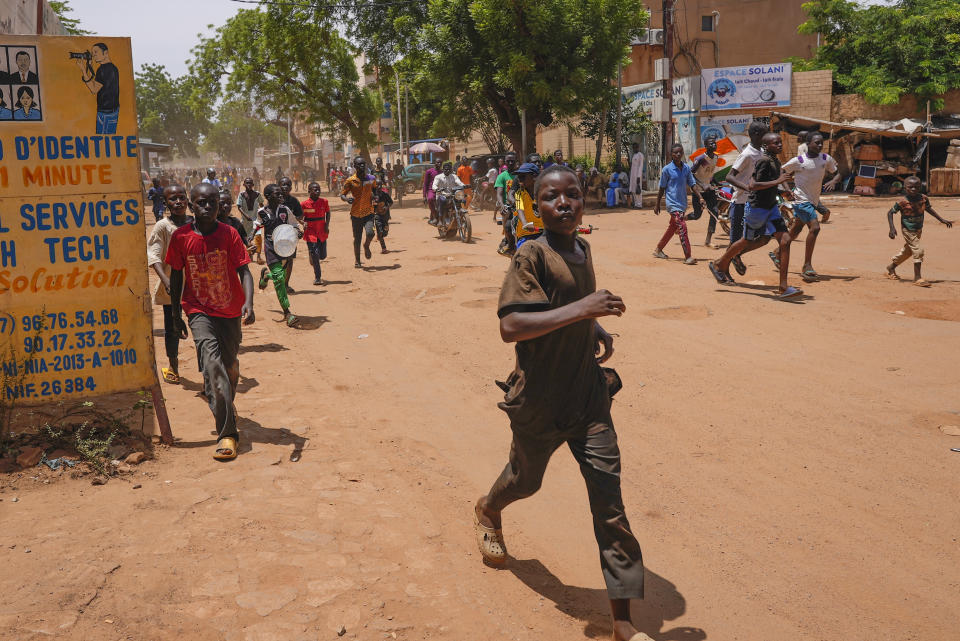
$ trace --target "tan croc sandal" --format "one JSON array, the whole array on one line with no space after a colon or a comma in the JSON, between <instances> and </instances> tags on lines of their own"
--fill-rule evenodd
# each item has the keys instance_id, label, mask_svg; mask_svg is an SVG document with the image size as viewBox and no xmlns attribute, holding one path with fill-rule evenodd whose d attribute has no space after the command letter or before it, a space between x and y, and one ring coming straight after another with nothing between
<instances>
[{"instance_id":1,"label":"tan croc sandal","mask_svg":"<svg viewBox=\"0 0 960 641\"><path fill-rule=\"evenodd\" d=\"M892 273L888 271L885 272L885 277L888 279L897 281L901 280L899 276L895 273Z\"/></svg>"},{"instance_id":2,"label":"tan croc sandal","mask_svg":"<svg viewBox=\"0 0 960 641\"><path fill-rule=\"evenodd\" d=\"M927 288L931 287L931 283L930 282L926 280L921 278L921 279L914 281L913 284L917 286Z\"/></svg>"},{"instance_id":3,"label":"tan croc sandal","mask_svg":"<svg viewBox=\"0 0 960 641\"><path fill-rule=\"evenodd\" d=\"M213 457L214 459L223 461L232 460L237 457L237 444L236 439L230 437L226 437L219 440Z\"/></svg>"},{"instance_id":4,"label":"tan croc sandal","mask_svg":"<svg viewBox=\"0 0 960 641\"><path fill-rule=\"evenodd\" d=\"M477 543L484 560L493 565L502 565L506 563L507 552L502 533L502 529L494 529L481 524L475 510L474 511L474 521Z\"/></svg>"}]
</instances>

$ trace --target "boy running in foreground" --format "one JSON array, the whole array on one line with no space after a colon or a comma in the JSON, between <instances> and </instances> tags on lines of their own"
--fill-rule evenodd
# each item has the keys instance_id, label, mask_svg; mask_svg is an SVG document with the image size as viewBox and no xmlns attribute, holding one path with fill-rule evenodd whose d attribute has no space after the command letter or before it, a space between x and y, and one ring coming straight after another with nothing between
<instances>
[{"instance_id":1,"label":"boy running in foreground","mask_svg":"<svg viewBox=\"0 0 960 641\"><path fill-rule=\"evenodd\" d=\"M171 268L171 285L172 315L177 331L185 337L186 327L180 309L186 312L196 346L198 365L204 379L204 393L215 419L218 442L213 457L218 460L236 459L239 438L234 402L239 373L238 352L242 337L241 320L248 325L254 323L253 294L253 280L248 267L250 257L235 230L217 221L219 206L218 188L213 184L201 183L192 188L190 207L196 218L194 223L179 228L172 236L165 260Z\"/></svg>"},{"instance_id":2,"label":"boy running in foreground","mask_svg":"<svg viewBox=\"0 0 960 641\"><path fill-rule=\"evenodd\" d=\"M912 254L914 263L914 284L923 287L930 287L930 282L922 279L921 270L924 251L919 245L923 226L924 214L928 212L948 228L952 228L953 223L942 218L932 209L928 196L921 194L921 180L912 175L904 181L905 198L896 202L888 212L889 236L892 240L897 237L892 217L897 213L901 213L901 232L905 243L886 268L888 278L899 281L899 277L896 273L896 267L905 262Z\"/></svg>"},{"instance_id":3,"label":"boy running in foreground","mask_svg":"<svg viewBox=\"0 0 960 641\"><path fill-rule=\"evenodd\" d=\"M586 483L613 619L615 641L650 639L635 629L630 618L630 599L642 598L644 573L640 547L625 516L620 487L620 455L610 414L611 398L601 364L613 354L613 338L596 322L598 317L623 315L624 301L605 290L596 291L590 246L576 234L583 215L584 196L574 170L557 164L543 171L533 188L545 229L544 235L520 246L512 260L502 287L499 304L500 332L504 341L516 343L516 367L508 380L509 390L499 407L508 414L513 434L509 461L488 494L476 501L474 522L477 539L484 561L501 566L508 559L501 524L501 511L516 500L531 496L539 489L548 462L554 451L566 442L577 461Z\"/></svg>"},{"instance_id":4,"label":"boy running in foreground","mask_svg":"<svg viewBox=\"0 0 960 641\"><path fill-rule=\"evenodd\" d=\"M823 137L818 133L809 134L803 131L805 153L789 160L783 167L783 171L793 178L795 186L794 192L795 198L793 209L795 217L789 232L790 240L796 239L805 224L809 229L805 243L805 256L801 276L805 282L816 282L819 276L812 265L812 257L816 242L821 229L817 216L820 205L820 193L825 188L831 190L840 179L837 162L828 154L822 153ZM778 248L769 254L775 265L780 268L780 254ZM822 182L826 173L837 174L826 185Z\"/></svg>"},{"instance_id":5,"label":"boy running in foreground","mask_svg":"<svg viewBox=\"0 0 960 641\"><path fill-rule=\"evenodd\" d=\"M746 186L751 193L744 217L744 237L731 245L716 263L712 261L707 265L719 284L729 284L734 282L728 271L731 261L742 254L763 247L773 236L780 246L779 286L775 291L779 299L787 299L802 295L802 290L787 285L790 245L791 240L779 211L777 193L779 185L789 180L791 175L781 173L781 166L777 156L783 147L779 133L767 133L762 139L763 156L755 162L753 177Z\"/></svg>"},{"instance_id":6,"label":"boy running in foreground","mask_svg":"<svg viewBox=\"0 0 960 641\"><path fill-rule=\"evenodd\" d=\"M187 196L183 186L176 184L171 184L163 190L166 208L169 215L156 223L151 232L147 245L148 266L152 267L158 276L158 282L153 293L153 303L162 306L164 315L164 326L165 348L169 363L169 368L161 368L161 373L165 383L180 384L178 361L179 341L187 339L187 334L180 332L175 323L172 313L173 309L170 295L171 289L171 267L164 262L174 232L181 227L193 222L193 218L188 216Z\"/></svg>"},{"instance_id":7,"label":"boy running in foreground","mask_svg":"<svg viewBox=\"0 0 960 641\"><path fill-rule=\"evenodd\" d=\"M654 210L655 215L660 215L662 201L665 193L670 220L668 227L653 253L654 257L665 259L669 257L662 250L676 232L679 237L685 257L684 265L696 265L696 260L692 257L685 219L688 186L693 190L695 199L699 202L701 208L707 206L701 194L701 189L688 166L682 161L683 147L679 144L674 144L671 149L672 162L663 168L661 175L658 195Z\"/></svg>"},{"instance_id":8,"label":"boy running in foreground","mask_svg":"<svg viewBox=\"0 0 960 641\"><path fill-rule=\"evenodd\" d=\"M730 246L744 237L744 216L747 202L750 196L749 182L754 170L755 163L763 154L761 149L763 137L770 131L767 125L759 121L752 121L748 128L750 143L742 149L727 175L725 180L735 187L734 200L729 209L730 231L729 242ZM733 266L740 275L745 275L747 269L740 256L738 255L732 259Z\"/></svg>"}]
</instances>

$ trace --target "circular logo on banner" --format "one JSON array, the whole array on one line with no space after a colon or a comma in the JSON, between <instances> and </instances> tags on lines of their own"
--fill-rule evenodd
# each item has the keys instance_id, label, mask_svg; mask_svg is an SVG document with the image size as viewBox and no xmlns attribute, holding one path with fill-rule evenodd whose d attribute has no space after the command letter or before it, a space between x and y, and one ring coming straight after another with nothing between
<instances>
[{"instance_id":1,"label":"circular logo on banner","mask_svg":"<svg viewBox=\"0 0 960 641\"><path fill-rule=\"evenodd\" d=\"M719 105L723 105L729 103L736 92L736 86L732 81L726 78L720 78L713 81L708 88L708 94L713 101Z\"/></svg>"}]
</instances>

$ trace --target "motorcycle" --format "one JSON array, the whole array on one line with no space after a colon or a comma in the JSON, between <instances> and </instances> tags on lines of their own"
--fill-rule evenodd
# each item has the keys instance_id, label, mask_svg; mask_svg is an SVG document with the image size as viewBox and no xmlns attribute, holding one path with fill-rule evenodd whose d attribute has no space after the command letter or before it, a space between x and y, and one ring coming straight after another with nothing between
<instances>
[{"instance_id":1,"label":"motorcycle","mask_svg":"<svg viewBox=\"0 0 960 641\"><path fill-rule=\"evenodd\" d=\"M475 196L471 206L474 210L495 209L496 203L496 196L493 184L487 181L484 176L474 180L474 190Z\"/></svg>"},{"instance_id":2,"label":"motorcycle","mask_svg":"<svg viewBox=\"0 0 960 641\"><path fill-rule=\"evenodd\" d=\"M472 238L472 224L465 206L465 195L461 188L452 193L446 189L438 192L438 197L443 196L445 205L440 213L439 220L437 225L438 237L442 239L450 236L455 230L463 243L469 243Z\"/></svg>"}]
</instances>

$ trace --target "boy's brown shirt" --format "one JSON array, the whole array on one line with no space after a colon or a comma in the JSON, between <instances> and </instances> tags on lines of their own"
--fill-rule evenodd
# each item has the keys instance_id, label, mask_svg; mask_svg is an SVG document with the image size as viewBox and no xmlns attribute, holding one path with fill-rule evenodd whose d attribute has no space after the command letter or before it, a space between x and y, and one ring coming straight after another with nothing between
<instances>
[{"instance_id":1,"label":"boy's brown shirt","mask_svg":"<svg viewBox=\"0 0 960 641\"><path fill-rule=\"evenodd\" d=\"M533 436L552 436L585 432L591 424L609 420L610 400L605 378L596 360L595 320L587 318L537 338L516 343L516 366L507 381L510 387L503 402L497 405L510 416L512 430ZM544 311L561 307L581 299L595 291L596 285L590 246L583 239L576 239L586 255L581 265L567 260L555 251L542 238L522 244L514 257L505 277L499 301L498 314L501 318L512 312Z\"/></svg>"}]
</instances>

